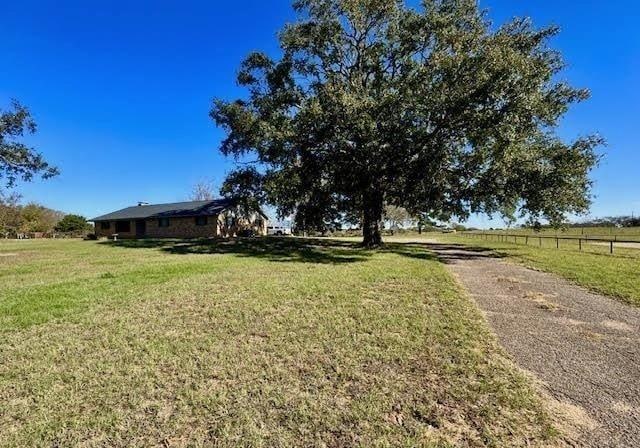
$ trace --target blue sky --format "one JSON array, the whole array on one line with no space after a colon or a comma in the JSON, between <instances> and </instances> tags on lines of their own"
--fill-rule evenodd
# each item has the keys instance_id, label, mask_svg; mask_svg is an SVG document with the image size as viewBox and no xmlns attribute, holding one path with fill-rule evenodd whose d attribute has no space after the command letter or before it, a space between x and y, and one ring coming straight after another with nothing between
<instances>
[{"instance_id":1,"label":"blue sky","mask_svg":"<svg viewBox=\"0 0 640 448\"><path fill-rule=\"evenodd\" d=\"M36 201L59 210L93 216L142 201L169 202L188 198L192 185L203 178L220 183L234 163L216 152L223 133L209 120L208 113L212 97L234 98L244 93L235 85L235 76L242 58L253 49L277 53L276 33L284 23L294 18L288 0L227 2L127 1L91 2L83 1L25 1L4 3L0 20L3 43L0 73L0 109L14 97L30 108L40 128L28 141L63 171L58 178L18 186L26 201ZM636 25L640 14L640 2L630 0L594 1L504 0L482 0L496 25L515 16L530 16L538 27L557 23L563 29L552 45L563 53L569 66L562 76L576 86L591 88L592 99L573 108L558 131L566 139L598 131L608 141L605 158L593 177L596 183L592 216L640 213L640 156L636 136L640 123L640 34ZM496 224L483 217L473 217L471 224L488 226Z\"/></svg>"}]
</instances>

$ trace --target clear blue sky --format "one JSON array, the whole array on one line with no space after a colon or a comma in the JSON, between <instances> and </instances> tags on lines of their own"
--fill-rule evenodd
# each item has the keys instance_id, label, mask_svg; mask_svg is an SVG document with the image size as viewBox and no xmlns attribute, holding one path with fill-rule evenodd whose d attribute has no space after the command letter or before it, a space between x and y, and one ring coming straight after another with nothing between
<instances>
[{"instance_id":1,"label":"clear blue sky","mask_svg":"<svg viewBox=\"0 0 640 448\"><path fill-rule=\"evenodd\" d=\"M2 62L0 68L0 107L6 107L10 98L16 98L31 109L40 128L29 141L63 171L58 178L19 186L25 201L36 201L60 210L93 216L145 200L153 203L187 199L192 185L203 178L221 182L233 163L216 152L223 134L207 117L212 97L234 98L244 93L235 86L235 75L242 59L251 50L277 51L276 32L293 17L289 0L201 1L69 1L25 1L4 3L1 9ZM640 152L636 138L640 127L640 3L634 0L588 1L512 0L482 0L496 25L514 16L531 16L537 26L560 24L562 32L552 45L563 53L569 66L563 76L575 86L591 88L592 99L575 107L565 119L559 133L566 139L597 131L607 139L606 158L594 174L596 199L591 213L595 216L640 212ZM492 224L482 217L475 217L471 223L484 225Z\"/></svg>"}]
</instances>

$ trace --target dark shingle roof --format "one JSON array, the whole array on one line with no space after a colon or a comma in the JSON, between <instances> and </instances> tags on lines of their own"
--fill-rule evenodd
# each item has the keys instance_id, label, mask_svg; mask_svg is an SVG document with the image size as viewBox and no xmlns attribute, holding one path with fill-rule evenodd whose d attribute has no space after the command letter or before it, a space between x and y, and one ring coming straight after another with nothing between
<instances>
[{"instance_id":1,"label":"dark shingle roof","mask_svg":"<svg viewBox=\"0 0 640 448\"><path fill-rule=\"evenodd\" d=\"M174 203L134 206L126 208L94 218L90 220L94 222L101 221L139 219L167 217L178 217L209 216L216 215L233 205L235 201L231 199L217 199L219 200L195 201Z\"/></svg>"}]
</instances>

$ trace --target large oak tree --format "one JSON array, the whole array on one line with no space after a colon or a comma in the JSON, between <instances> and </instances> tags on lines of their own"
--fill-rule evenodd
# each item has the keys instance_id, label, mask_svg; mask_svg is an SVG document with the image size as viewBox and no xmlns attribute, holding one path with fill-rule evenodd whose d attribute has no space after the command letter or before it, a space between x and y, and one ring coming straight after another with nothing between
<instances>
[{"instance_id":1,"label":"large oak tree","mask_svg":"<svg viewBox=\"0 0 640 448\"><path fill-rule=\"evenodd\" d=\"M571 104L588 98L588 92L558 80L563 64L560 54L549 47L549 39L559 31L554 27L537 29L526 19L518 19L495 29L473 0L424 0L417 10L398 0L300 0L293 3L299 18L279 33L282 56L276 60L262 53L251 53L242 64L237 81L248 89L247 97L233 101L215 100L210 116L228 132L220 151L256 165L233 171L222 190L236 194L250 193L252 200L274 203L282 215L298 213L297 221L313 226L339 215L362 223L365 246L381 244L380 228L385 204L406 208L411 214L447 219L453 216L463 219L476 212L561 221L566 214L585 212L590 204L589 172L599 159L595 150L602 140L591 135L569 143L556 136L558 122Z\"/></svg>"}]
</instances>

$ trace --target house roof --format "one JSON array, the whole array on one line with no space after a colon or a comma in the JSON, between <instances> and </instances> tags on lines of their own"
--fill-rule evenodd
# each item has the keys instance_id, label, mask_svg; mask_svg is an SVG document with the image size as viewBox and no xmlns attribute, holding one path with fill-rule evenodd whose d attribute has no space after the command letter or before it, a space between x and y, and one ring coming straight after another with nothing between
<instances>
[{"instance_id":1,"label":"house roof","mask_svg":"<svg viewBox=\"0 0 640 448\"><path fill-rule=\"evenodd\" d=\"M216 199L218 200L197 201L183 202L162 204L142 205L129 207L91 219L92 222L121 220L140 219L170 217L212 216L220 213L237 202L232 199Z\"/></svg>"}]
</instances>

